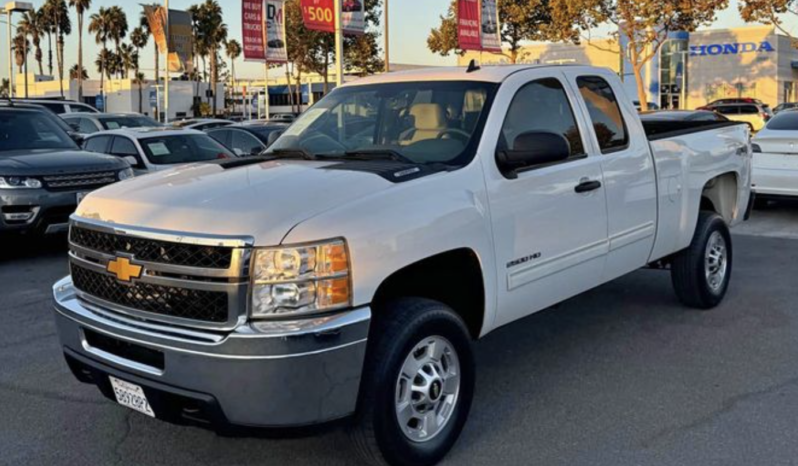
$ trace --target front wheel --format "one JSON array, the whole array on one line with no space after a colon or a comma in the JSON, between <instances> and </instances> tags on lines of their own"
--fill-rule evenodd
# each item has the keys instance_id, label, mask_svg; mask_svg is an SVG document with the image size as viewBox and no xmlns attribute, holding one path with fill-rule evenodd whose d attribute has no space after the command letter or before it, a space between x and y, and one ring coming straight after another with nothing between
<instances>
[{"instance_id":1,"label":"front wheel","mask_svg":"<svg viewBox=\"0 0 798 466\"><path fill-rule=\"evenodd\" d=\"M709 309L718 305L723 299L728 288L732 270L732 243L729 229L722 217L715 213L704 211L700 212L693 239L689 247L676 255L673 260L672 267L672 282L676 293L681 302L688 306L700 309Z\"/></svg>"},{"instance_id":2,"label":"front wheel","mask_svg":"<svg viewBox=\"0 0 798 466\"><path fill-rule=\"evenodd\" d=\"M368 464L399 466L436 464L447 454L461 433L469 412L473 395L475 375L470 337L464 322L450 308L438 302L422 299L404 299L392 303L377 311L370 337L357 414L350 435L358 453Z\"/></svg>"}]
</instances>

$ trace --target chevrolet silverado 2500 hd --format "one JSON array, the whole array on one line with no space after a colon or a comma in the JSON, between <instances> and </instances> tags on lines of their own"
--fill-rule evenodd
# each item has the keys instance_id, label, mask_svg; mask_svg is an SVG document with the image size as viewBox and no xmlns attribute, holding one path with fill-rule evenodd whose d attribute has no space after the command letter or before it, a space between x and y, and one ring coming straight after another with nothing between
<instances>
[{"instance_id":1,"label":"chevrolet silverado 2500 hd","mask_svg":"<svg viewBox=\"0 0 798 466\"><path fill-rule=\"evenodd\" d=\"M289 428L346 418L355 448L369 463L398 465L431 465L446 455L463 428L472 402L475 374L471 342L501 326L645 266L670 267L676 294L686 306L705 309L718 305L726 293L732 270L730 226L742 221L749 205L751 152L747 125L730 122L641 121L614 74L599 68L575 66L512 66L394 73L363 79L335 90L302 115L262 156L187 166L120 183L89 194L72 218L69 255L71 275L54 285L56 321L67 362L78 380L95 384L110 399L159 419L223 429L233 426Z\"/></svg>"}]
</instances>

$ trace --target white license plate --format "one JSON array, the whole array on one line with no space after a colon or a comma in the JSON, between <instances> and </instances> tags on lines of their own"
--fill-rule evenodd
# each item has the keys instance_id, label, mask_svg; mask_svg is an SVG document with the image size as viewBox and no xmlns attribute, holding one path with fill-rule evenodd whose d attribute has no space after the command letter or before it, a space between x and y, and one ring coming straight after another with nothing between
<instances>
[{"instance_id":1,"label":"white license plate","mask_svg":"<svg viewBox=\"0 0 798 466\"><path fill-rule=\"evenodd\" d=\"M79 205L84 198L90 193L88 192L78 192L76 195L77 204Z\"/></svg>"},{"instance_id":2,"label":"white license plate","mask_svg":"<svg viewBox=\"0 0 798 466\"><path fill-rule=\"evenodd\" d=\"M115 394L115 397L118 403L154 418L155 414L151 408L142 388L140 386L109 376L110 381Z\"/></svg>"}]
</instances>

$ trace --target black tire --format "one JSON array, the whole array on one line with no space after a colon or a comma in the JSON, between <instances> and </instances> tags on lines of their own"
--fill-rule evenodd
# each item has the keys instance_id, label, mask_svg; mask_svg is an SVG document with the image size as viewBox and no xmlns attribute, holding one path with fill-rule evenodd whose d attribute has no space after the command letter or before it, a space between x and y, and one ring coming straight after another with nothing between
<instances>
[{"instance_id":1,"label":"black tire","mask_svg":"<svg viewBox=\"0 0 798 466\"><path fill-rule=\"evenodd\" d=\"M689 247L676 255L672 262L671 274L673 286L680 301L687 306L699 309L710 309L716 307L723 299L727 291L732 272L733 254L731 236L728 227L722 217L713 212L700 211L693 239ZM726 270L722 280L715 287L711 286L706 274L706 253L708 243L716 232L725 242L726 256L725 254Z\"/></svg>"},{"instance_id":2,"label":"black tire","mask_svg":"<svg viewBox=\"0 0 798 466\"><path fill-rule=\"evenodd\" d=\"M417 466L434 465L448 453L461 433L469 413L473 396L475 376L474 361L468 329L460 317L442 303L421 298L409 298L391 302L376 311L370 334L367 355L360 390L357 414L348 432L357 453L368 465ZM422 443L411 441L401 429L396 412L396 386L400 371L407 357L415 347L425 339L435 336L443 337L450 342L456 352L460 367L460 389L451 415L438 435Z\"/></svg>"}]
</instances>

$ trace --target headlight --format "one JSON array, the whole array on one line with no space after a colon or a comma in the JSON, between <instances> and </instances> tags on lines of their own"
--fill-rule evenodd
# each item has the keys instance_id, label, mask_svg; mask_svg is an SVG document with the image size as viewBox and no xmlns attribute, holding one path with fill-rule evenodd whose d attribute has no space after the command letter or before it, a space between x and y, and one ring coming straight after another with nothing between
<instances>
[{"instance_id":1,"label":"headlight","mask_svg":"<svg viewBox=\"0 0 798 466\"><path fill-rule=\"evenodd\" d=\"M32 189L41 188L42 184L40 180L34 178L26 177L21 177L12 176L8 177L0 177L0 189Z\"/></svg>"},{"instance_id":2,"label":"headlight","mask_svg":"<svg viewBox=\"0 0 798 466\"><path fill-rule=\"evenodd\" d=\"M118 177L119 181L121 181L134 177L134 173L132 168L125 168L127 169L122 170L118 173Z\"/></svg>"},{"instance_id":3,"label":"headlight","mask_svg":"<svg viewBox=\"0 0 798 466\"><path fill-rule=\"evenodd\" d=\"M252 271L252 284L251 317L256 318L276 317L301 314L309 314L349 307L351 300L351 286L347 246L343 240L334 240L313 245L279 248L256 249L253 260Z\"/></svg>"}]
</instances>

